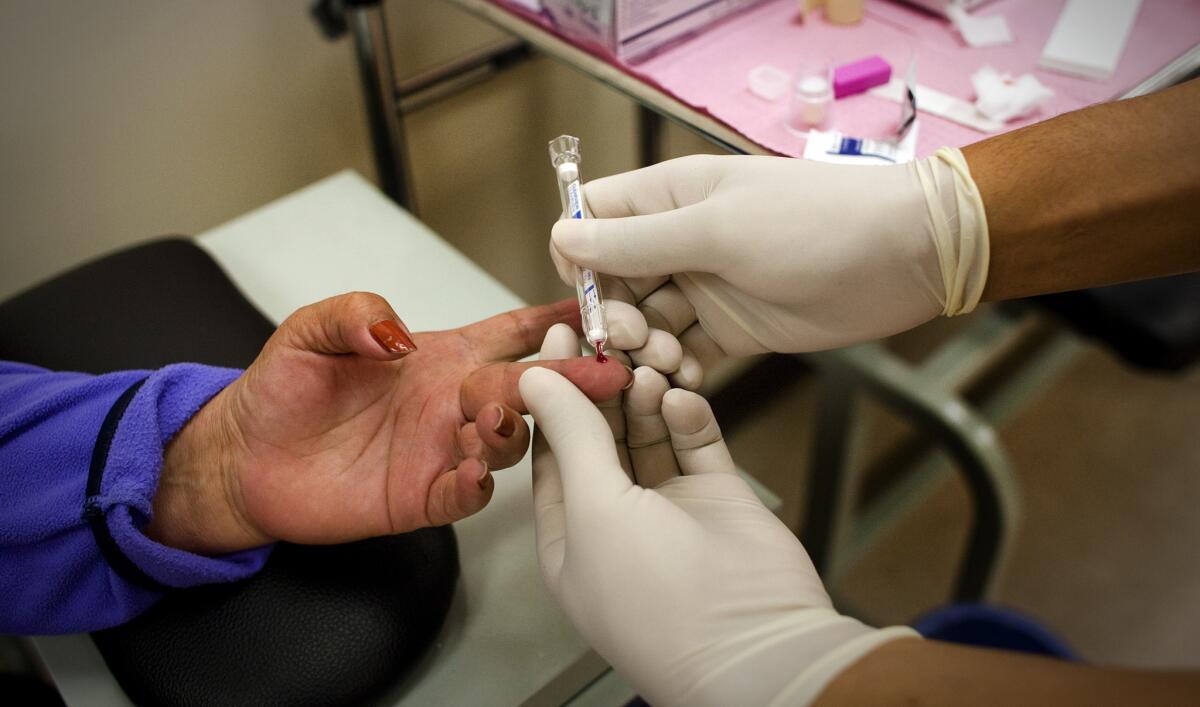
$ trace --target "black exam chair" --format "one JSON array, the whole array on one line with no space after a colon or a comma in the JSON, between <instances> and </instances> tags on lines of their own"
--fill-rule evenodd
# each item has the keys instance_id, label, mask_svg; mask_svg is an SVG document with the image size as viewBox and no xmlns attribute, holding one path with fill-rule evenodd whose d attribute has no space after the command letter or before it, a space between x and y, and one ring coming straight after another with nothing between
<instances>
[{"instance_id":1,"label":"black exam chair","mask_svg":"<svg viewBox=\"0 0 1200 707\"><path fill-rule=\"evenodd\" d=\"M93 640L118 682L135 703L159 705L358 705L398 686L435 638L448 613L459 572L456 539L450 526L337 546L307 547L280 543L260 574L240 582L174 591L146 613L123 626L93 633ZM208 254L187 239L163 239L118 252L73 269L0 304L0 358L40 365L51 369L93 372L158 367L183 360L238 368L250 364L275 327L247 301Z\"/></svg>"}]
</instances>

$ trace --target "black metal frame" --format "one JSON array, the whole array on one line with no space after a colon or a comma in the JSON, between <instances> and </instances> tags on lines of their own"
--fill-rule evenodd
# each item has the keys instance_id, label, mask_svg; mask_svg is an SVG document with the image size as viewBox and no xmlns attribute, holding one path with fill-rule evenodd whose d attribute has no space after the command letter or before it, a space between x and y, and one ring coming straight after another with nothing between
<instances>
[{"instance_id":1,"label":"black metal frame","mask_svg":"<svg viewBox=\"0 0 1200 707\"><path fill-rule=\"evenodd\" d=\"M481 82L532 57L530 45L516 38L509 38L468 53L437 67L399 81L395 77L382 0L316 0L311 12L327 37L336 38L349 31L353 34L374 159L382 191L410 212L418 211L409 165L409 154L404 129L404 116ZM645 166L657 161L661 136L662 116L639 103L638 121L640 162Z\"/></svg>"}]
</instances>

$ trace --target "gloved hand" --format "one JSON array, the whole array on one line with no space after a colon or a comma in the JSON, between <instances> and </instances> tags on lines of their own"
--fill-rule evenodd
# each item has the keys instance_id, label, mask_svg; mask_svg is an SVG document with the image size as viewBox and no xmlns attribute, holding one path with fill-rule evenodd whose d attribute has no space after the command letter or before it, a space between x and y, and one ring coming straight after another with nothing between
<instances>
[{"instance_id":1,"label":"gloved hand","mask_svg":"<svg viewBox=\"0 0 1200 707\"><path fill-rule=\"evenodd\" d=\"M809 704L836 675L869 651L894 638L916 635L908 628L874 629L836 613L803 547L738 476L710 408L698 394L670 388L664 376L648 368L639 368L623 402L624 418L606 417L571 383L553 371L532 369L522 374L519 389L537 424L533 447L534 491L538 555L546 585L588 642L654 706ZM548 331L542 358L570 357L579 349L573 334L563 326Z\"/></svg>"},{"instance_id":2,"label":"gloved hand","mask_svg":"<svg viewBox=\"0 0 1200 707\"><path fill-rule=\"evenodd\" d=\"M604 282L608 297L629 300L643 308L649 323L679 336L686 352L705 362L721 353L798 352L830 348L895 334L939 315L970 312L980 299L987 276L989 245L983 204L960 151L944 148L925 160L895 166L848 166L777 157L691 156L591 182L584 189L594 219L561 221L554 226L551 251L563 280L571 282L571 262L620 279Z\"/></svg>"}]
</instances>

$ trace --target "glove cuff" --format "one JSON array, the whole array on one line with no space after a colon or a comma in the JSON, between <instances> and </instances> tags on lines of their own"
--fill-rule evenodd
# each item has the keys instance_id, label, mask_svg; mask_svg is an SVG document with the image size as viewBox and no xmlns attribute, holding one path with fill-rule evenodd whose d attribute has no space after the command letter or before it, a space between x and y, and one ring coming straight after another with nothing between
<instances>
[{"instance_id":1,"label":"glove cuff","mask_svg":"<svg viewBox=\"0 0 1200 707\"><path fill-rule=\"evenodd\" d=\"M953 316L972 312L979 302L986 284L990 255L989 231L982 198L959 149L942 147L930 157L915 164L917 177L924 193L932 228L933 241L937 253L944 291L941 298L944 316Z\"/></svg>"},{"instance_id":2,"label":"glove cuff","mask_svg":"<svg viewBox=\"0 0 1200 707\"><path fill-rule=\"evenodd\" d=\"M805 669L770 701L769 707L802 707L812 704L832 681L845 670L864 656L886 643L903 638L921 638L920 634L908 626L894 626L871 631L839 646Z\"/></svg>"},{"instance_id":3,"label":"glove cuff","mask_svg":"<svg viewBox=\"0 0 1200 707\"><path fill-rule=\"evenodd\" d=\"M723 707L731 704L796 706L810 704L835 677L863 655L885 642L899 638L919 635L908 627L898 627L882 630L873 628L828 608L805 609L740 635L721 646L722 659L710 668L703 678L694 682L681 694L647 695L653 704L699 707Z\"/></svg>"}]
</instances>

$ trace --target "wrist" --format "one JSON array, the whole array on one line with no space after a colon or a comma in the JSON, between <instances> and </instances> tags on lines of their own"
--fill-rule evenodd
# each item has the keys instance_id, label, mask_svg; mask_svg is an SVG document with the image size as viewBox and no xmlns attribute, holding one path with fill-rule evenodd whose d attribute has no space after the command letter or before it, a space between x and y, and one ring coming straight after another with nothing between
<instances>
[{"instance_id":1,"label":"wrist","mask_svg":"<svg viewBox=\"0 0 1200 707\"><path fill-rule=\"evenodd\" d=\"M259 531L249 522L240 501L239 468L238 460L240 447L236 425L229 413L229 404L236 381L205 404L167 445L152 508L152 518L142 531L147 537L164 545L202 555L219 555L268 544L273 540Z\"/></svg>"}]
</instances>

